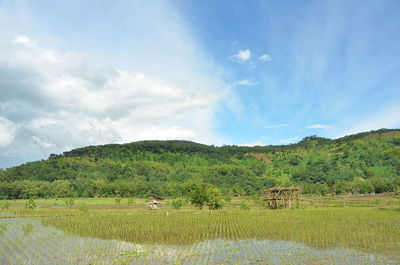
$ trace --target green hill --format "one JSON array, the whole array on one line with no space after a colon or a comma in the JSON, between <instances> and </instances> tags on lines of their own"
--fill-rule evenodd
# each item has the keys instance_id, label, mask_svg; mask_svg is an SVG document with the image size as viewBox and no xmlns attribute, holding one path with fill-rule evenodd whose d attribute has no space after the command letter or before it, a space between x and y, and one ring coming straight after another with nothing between
<instances>
[{"instance_id":1,"label":"green hill","mask_svg":"<svg viewBox=\"0 0 400 265\"><path fill-rule=\"evenodd\" d=\"M314 136L307 137L295 144L278 146L262 146L252 147L230 146L215 147L187 141L143 141L124 144L115 144L78 148L59 155L52 154L47 160L32 162L0 171L0 198L62 197L77 196L87 197L120 196L145 196L151 192L164 196L184 196L200 181L216 186L225 192L236 195L245 194L249 195L256 194L268 187L296 185L301 187L304 193L377 193L394 191L400 188L400 129L382 129L353 135L333 140Z\"/></svg>"}]
</instances>

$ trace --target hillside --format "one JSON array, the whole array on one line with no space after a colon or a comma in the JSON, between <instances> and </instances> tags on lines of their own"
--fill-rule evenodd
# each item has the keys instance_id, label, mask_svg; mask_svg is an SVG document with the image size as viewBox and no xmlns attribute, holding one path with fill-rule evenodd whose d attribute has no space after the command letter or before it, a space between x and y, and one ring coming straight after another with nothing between
<instances>
[{"instance_id":1,"label":"hillside","mask_svg":"<svg viewBox=\"0 0 400 265\"><path fill-rule=\"evenodd\" d=\"M125 144L115 144L78 148L59 155L53 154L46 160L28 163L15 167L0 171L0 198L62 197L77 196L81 197L132 196L145 196L151 192L164 196L183 196L190 192L195 183L202 181L219 188L224 192L236 195L254 195L266 188L279 185L293 185L300 186L304 193L372 193L391 192L400 188L400 129L382 129L377 131L356 134L333 140L314 136L307 137L295 144L279 146L265 146L251 147L229 146L216 147L185 141L143 141Z\"/></svg>"}]
</instances>

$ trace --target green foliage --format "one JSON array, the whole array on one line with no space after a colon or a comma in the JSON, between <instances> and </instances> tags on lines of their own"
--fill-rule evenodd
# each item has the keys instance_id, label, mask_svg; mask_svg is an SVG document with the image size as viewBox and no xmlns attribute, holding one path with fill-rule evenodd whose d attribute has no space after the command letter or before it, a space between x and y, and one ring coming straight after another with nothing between
<instances>
[{"instance_id":1,"label":"green foliage","mask_svg":"<svg viewBox=\"0 0 400 265\"><path fill-rule=\"evenodd\" d=\"M305 194L312 194L325 195L329 192L329 188L327 184L323 183L301 183L302 191Z\"/></svg>"},{"instance_id":2,"label":"green foliage","mask_svg":"<svg viewBox=\"0 0 400 265\"><path fill-rule=\"evenodd\" d=\"M73 198L67 198L65 202L66 205L70 207L74 205L74 201Z\"/></svg>"},{"instance_id":3,"label":"green foliage","mask_svg":"<svg viewBox=\"0 0 400 265\"><path fill-rule=\"evenodd\" d=\"M88 208L86 204L84 204L84 203L80 205L79 209L82 213L86 214L88 212Z\"/></svg>"},{"instance_id":4,"label":"green foliage","mask_svg":"<svg viewBox=\"0 0 400 265\"><path fill-rule=\"evenodd\" d=\"M376 193L391 192L395 191L397 186L394 180L389 178L382 178L374 177L371 181L372 185L374 186L375 190Z\"/></svg>"},{"instance_id":5,"label":"green foliage","mask_svg":"<svg viewBox=\"0 0 400 265\"><path fill-rule=\"evenodd\" d=\"M35 209L37 207L36 203L33 198L31 198L26 202L25 207L27 209Z\"/></svg>"},{"instance_id":6,"label":"green foliage","mask_svg":"<svg viewBox=\"0 0 400 265\"><path fill-rule=\"evenodd\" d=\"M191 204L200 209L202 209L206 204L208 200L208 198L207 185L204 183L197 183L195 186L193 191L189 194L189 198L188 199Z\"/></svg>"},{"instance_id":7,"label":"green foliage","mask_svg":"<svg viewBox=\"0 0 400 265\"><path fill-rule=\"evenodd\" d=\"M360 180L356 180L351 184L352 188L352 193L361 194L369 194L375 192L375 188L371 182L363 179L358 179Z\"/></svg>"},{"instance_id":8,"label":"green foliage","mask_svg":"<svg viewBox=\"0 0 400 265\"><path fill-rule=\"evenodd\" d=\"M247 201L242 201L240 207L241 210L250 210L250 206L248 205L249 204L245 202Z\"/></svg>"},{"instance_id":9,"label":"green foliage","mask_svg":"<svg viewBox=\"0 0 400 265\"><path fill-rule=\"evenodd\" d=\"M197 183L194 188L194 189L190 194L188 199L191 204L200 209L201 209L206 205L208 206L210 210L214 210L223 208L224 202L222 199L222 195L219 189L210 185L208 185L204 183Z\"/></svg>"},{"instance_id":10,"label":"green foliage","mask_svg":"<svg viewBox=\"0 0 400 265\"><path fill-rule=\"evenodd\" d=\"M223 197L225 202L228 203L230 203L232 200L232 196L229 194L225 194Z\"/></svg>"},{"instance_id":11,"label":"green foliage","mask_svg":"<svg viewBox=\"0 0 400 265\"><path fill-rule=\"evenodd\" d=\"M177 200L173 200L171 204L172 208L176 209L180 209L183 205L183 201L179 199Z\"/></svg>"},{"instance_id":12,"label":"green foliage","mask_svg":"<svg viewBox=\"0 0 400 265\"><path fill-rule=\"evenodd\" d=\"M115 204L116 206L120 206L121 204L121 197L118 196L114 198Z\"/></svg>"},{"instance_id":13,"label":"green foliage","mask_svg":"<svg viewBox=\"0 0 400 265\"><path fill-rule=\"evenodd\" d=\"M186 141L143 141L119 145L117 144L79 148L59 155L51 154L49 159L25 164L5 170L0 170L0 199L8 199L90 197L145 197L149 194L156 194L166 197L188 197L193 191L196 183L202 183L219 189L225 194L236 196L245 196L260 194L262 190L275 186L301 186L304 193L322 194L351 192L356 193L385 192L394 191L400 188L400 130L384 130L375 131L353 135L333 140L314 136L307 137L296 144L277 146L262 146L252 147L230 146L215 147Z\"/></svg>"},{"instance_id":14,"label":"green foliage","mask_svg":"<svg viewBox=\"0 0 400 265\"><path fill-rule=\"evenodd\" d=\"M210 210L215 210L220 209L224 206L224 202L221 198L221 193L219 189L214 187L212 187L207 189L207 202L206 202Z\"/></svg>"},{"instance_id":15,"label":"green foliage","mask_svg":"<svg viewBox=\"0 0 400 265\"><path fill-rule=\"evenodd\" d=\"M135 204L135 200L132 198L128 198L128 203L127 201L128 207L130 205L134 205Z\"/></svg>"},{"instance_id":16,"label":"green foliage","mask_svg":"<svg viewBox=\"0 0 400 265\"><path fill-rule=\"evenodd\" d=\"M0 209L9 209L10 205L10 202L7 200L1 200L0 203Z\"/></svg>"},{"instance_id":17,"label":"green foliage","mask_svg":"<svg viewBox=\"0 0 400 265\"><path fill-rule=\"evenodd\" d=\"M333 186L333 191L337 194L342 194L347 193L351 191L351 186L349 182L341 180L337 180Z\"/></svg>"}]
</instances>

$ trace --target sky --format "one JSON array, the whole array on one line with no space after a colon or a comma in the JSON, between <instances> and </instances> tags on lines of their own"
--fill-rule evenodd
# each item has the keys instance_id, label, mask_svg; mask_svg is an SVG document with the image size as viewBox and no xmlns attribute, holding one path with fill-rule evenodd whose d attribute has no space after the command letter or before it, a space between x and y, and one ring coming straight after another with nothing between
<instances>
[{"instance_id":1,"label":"sky","mask_svg":"<svg viewBox=\"0 0 400 265\"><path fill-rule=\"evenodd\" d=\"M118 1L43 0L39 1L0 0L0 168L6 168L30 161L45 159L52 153L58 154L77 147L113 143L125 143L141 140L186 140L215 145L277 145L294 143L311 134L331 138L377 129L400 127L400 2L396 0L275 1L261 0L194 1L190 0Z\"/></svg>"}]
</instances>

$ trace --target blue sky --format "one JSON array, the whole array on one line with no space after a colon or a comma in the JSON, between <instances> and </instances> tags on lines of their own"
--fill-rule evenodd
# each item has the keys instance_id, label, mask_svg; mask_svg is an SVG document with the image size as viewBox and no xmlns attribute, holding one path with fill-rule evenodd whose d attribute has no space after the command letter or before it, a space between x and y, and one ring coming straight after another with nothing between
<instances>
[{"instance_id":1,"label":"blue sky","mask_svg":"<svg viewBox=\"0 0 400 265\"><path fill-rule=\"evenodd\" d=\"M300 141L304 136L317 135L332 138L375 129L400 127L400 36L399 1L135 1L70 1L0 1L0 167L9 167L28 161L47 158L50 153L58 153L81 146L152 139L184 139L210 144L284 144Z\"/></svg>"}]
</instances>

